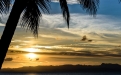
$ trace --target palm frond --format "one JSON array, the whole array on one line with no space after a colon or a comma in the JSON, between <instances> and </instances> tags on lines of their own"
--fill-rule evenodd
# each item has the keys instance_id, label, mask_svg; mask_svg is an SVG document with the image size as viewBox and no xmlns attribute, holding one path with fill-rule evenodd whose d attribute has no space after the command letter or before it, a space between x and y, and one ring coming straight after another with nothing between
<instances>
[{"instance_id":1,"label":"palm frond","mask_svg":"<svg viewBox=\"0 0 121 75\"><path fill-rule=\"evenodd\" d=\"M121 0L119 0L119 4L121 1Z\"/></svg>"},{"instance_id":2,"label":"palm frond","mask_svg":"<svg viewBox=\"0 0 121 75\"><path fill-rule=\"evenodd\" d=\"M49 4L51 0L36 0L36 2L38 6L40 9L41 10L44 12L49 13L49 10L50 4Z\"/></svg>"},{"instance_id":3,"label":"palm frond","mask_svg":"<svg viewBox=\"0 0 121 75\"><path fill-rule=\"evenodd\" d=\"M13 0L0 0L0 13L2 14L3 13L7 13L9 11L10 5Z\"/></svg>"},{"instance_id":4,"label":"palm frond","mask_svg":"<svg viewBox=\"0 0 121 75\"><path fill-rule=\"evenodd\" d=\"M95 15L96 15L98 4L99 6L99 0L78 0L80 4L81 6L82 4L83 9L87 11L86 12L90 13L89 14L94 16Z\"/></svg>"},{"instance_id":5,"label":"palm frond","mask_svg":"<svg viewBox=\"0 0 121 75\"><path fill-rule=\"evenodd\" d=\"M69 24L70 16L69 10L67 5L67 1L65 0L59 0L60 4L63 14L64 19L67 21L68 28L69 28Z\"/></svg>"},{"instance_id":6,"label":"palm frond","mask_svg":"<svg viewBox=\"0 0 121 75\"><path fill-rule=\"evenodd\" d=\"M33 36L38 36L38 31L39 25L40 17L42 17L42 12L41 14L40 7L43 12L44 12L48 11L49 13L48 4L49 6L49 0L28 0L27 5L24 11L23 10L23 14L20 22L22 23L20 23L22 27L26 27L28 31L29 30L35 35Z\"/></svg>"}]
</instances>

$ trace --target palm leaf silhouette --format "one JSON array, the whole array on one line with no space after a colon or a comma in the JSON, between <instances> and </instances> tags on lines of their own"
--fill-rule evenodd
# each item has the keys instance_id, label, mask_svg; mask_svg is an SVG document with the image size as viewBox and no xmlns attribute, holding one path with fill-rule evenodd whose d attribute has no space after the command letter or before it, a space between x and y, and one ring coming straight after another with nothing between
<instances>
[{"instance_id":1,"label":"palm leaf silhouette","mask_svg":"<svg viewBox=\"0 0 121 75\"><path fill-rule=\"evenodd\" d=\"M67 5L67 1L65 0L59 0L60 4L63 14L64 19L67 21L68 28L69 28L69 24L70 16L69 10Z\"/></svg>"},{"instance_id":2,"label":"palm leaf silhouette","mask_svg":"<svg viewBox=\"0 0 121 75\"><path fill-rule=\"evenodd\" d=\"M49 6L48 8L50 0L29 0L26 5L26 7L23 12L22 18L20 22L21 22L21 26L24 27L25 27L29 30L36 36L38 36L38 31L39 25L40 17L42 17L42 11L41 13L40 9L44 12L48 12L49 14L49 8L48 10Z\"/></svg>"},{"instance_id":3,"label":"palm leaf silhouette","mask_svg":"<svg viewBox=\"0 0 121 75\"><path fill-rule=\"evenodd\" d=\"M0 13L2 14L3 13L7 13L9 11L10 5L13 0L0 0Z\"/></svg>"},{"instance_id":4,"label":"palm leaf silhouette","mask_svg":"<svg viewBox=\"0 0 121 75\"><path fill-rule=\"evenodd\" d=\"M45 13L49 13L49 9L50 5L48 4L52 1L50 0L0 0L0 12L1 14L6 13L8 12L10 8L10 4L14 2L11 12L6 24L5 28L1 37L0 46L1 46L1 50L0 55L1 55L0 60L0 69L2 66L2 64L6 55L7 51L15 31L16 27L19 21L21 25L21 26L27 28L27 30L29 30L35 35L33 36L38 36L39 22L39 21L42 16L43 11ZM80 4L83 9L91 15L96 15L97 9L98 3L99 5L99 0L77 0ZM70 16L67 0L59 0L59 1L63 15L64 18L67 23L69 29L69 27ZM21 19L19 18L21 17ZM9 37L8 35L9 33ZM7 39L6 37L7 35ZM19 20L20 19L20 22Z\"/></svg>"},{"instance_id":5,"label":"palm leaf silhouette","mask_svg":"<svg viewBox=\"0 0 121 75\"><path fill-rule=\"evenodd\" d=\"M23 12L22 17L20 21L20 23L22 27L26 27L28 31L29 30L35 35L33 36L38 36L38 32L40 17L42 17L42 12L44 12L49 13L49 9L50 5L48 4L52 1L48 0L26 0L27 4L26 2L26 6ZM94 16L95 14L96 16L97 9L99 2L99 0L77 0L80 4L84 10L87 10L85 11L89 13L89 14ZM68 28L69 28L70 14L69 9L67 4L67 0L59 0L60 5L62 10L63 16L65 20L67 23ZM1 0L0 3L0 11L1 15L3 13L7 13L9 10L11 2L15 0Z\"/></svg>"},{"instance_id":6,"label":"palm leaf silhouette","mask_svg":"<svg viewBox=\"0 0 121 75\"><path fill-rule=\"evenodd\" d=\"M83 9L87 11L85 12L87 12L91 15L95 16L97 11L97 8L99 4L99 0L78 0Z\"/></svg>"}]
</instances>

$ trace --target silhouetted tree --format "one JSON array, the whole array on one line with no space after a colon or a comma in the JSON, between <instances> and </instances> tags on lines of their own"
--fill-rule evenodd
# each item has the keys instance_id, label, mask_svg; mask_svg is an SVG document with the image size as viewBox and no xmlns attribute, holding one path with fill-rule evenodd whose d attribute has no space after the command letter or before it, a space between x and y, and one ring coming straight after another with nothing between
<instances>
[{"instance_id":1,"label":"silhouetted tree","mask_svg":"<svg viewBox=\"0 0 121 75\"><path fill-rule=\"evenodd\" d=\"M3 33L1 37L0 46L0 69L1 67L7 52L13 36L17 25L19 21L21 15L21 19L20 22L22 23L20 23L22 27L25 27L33 33L36 38L38 36L38 32L39 24L40 17L42 17L42 12L47 13L49 13L49 6L50 8L49 3L52 1L50 0L0 0L0 13L3 14L1 13L6 13L8 12L10 7L11 7L11 3L13 3L13 5L8 19L6 23L6 25L4 29ZM97 7L99 2L99 0L76 0L80 3L81 7L92 15L95 15L97 11ZM69 10L67 4L67 0L58 0L60 4L62 10L63 16L67 23L69 29L69 23L70 17Z\"/></svg>"}]
</instances>

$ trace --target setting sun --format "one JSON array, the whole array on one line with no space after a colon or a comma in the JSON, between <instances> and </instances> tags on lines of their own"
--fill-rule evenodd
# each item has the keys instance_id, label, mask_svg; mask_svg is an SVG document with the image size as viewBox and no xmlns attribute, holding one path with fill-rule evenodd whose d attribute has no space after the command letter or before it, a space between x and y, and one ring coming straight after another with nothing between
<instances>
[{"instance_id":1,"label":"setting sun","mask_svg":"<svg viewBox=\"0 0 121 75\"><path fill-rule=\"evenodd\" d=\"M33 53L30 53L25 55L31 59L33 59L37 58L37 55Z\"/></svg>"}]
</instances>

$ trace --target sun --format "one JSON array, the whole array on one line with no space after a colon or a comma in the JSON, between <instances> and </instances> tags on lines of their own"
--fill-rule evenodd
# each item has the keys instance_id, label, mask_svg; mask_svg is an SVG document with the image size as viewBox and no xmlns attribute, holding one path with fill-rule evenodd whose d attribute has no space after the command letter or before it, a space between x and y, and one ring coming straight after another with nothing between
<instances>
[{"instance_id":1,"label":"sun","mask_svg":"<svg viewBox=\"0 0 121 75\"><path fill-rule=\"evenodd\" d=\"M33 53L30 53L25 55L31 59L33 59L37 58L37 55Z\"/></svg>"},{"instance_id":2,"label":"sun","mask_svg":"<svg viewBox=\"0 0 121 75\"><path fill-rule=\"evenodd\" d=\"M35 52L39 52L39 49L33 48L27 48L25 49L27 52L34 53Z\"/></svg>"}]
</instances>

